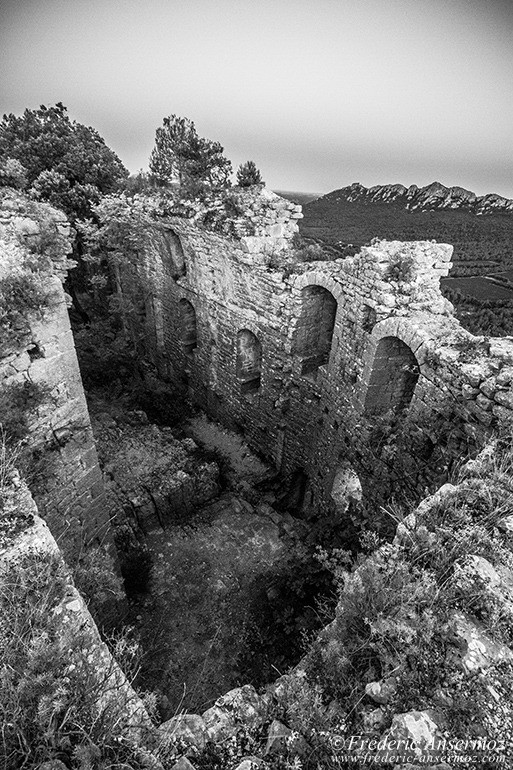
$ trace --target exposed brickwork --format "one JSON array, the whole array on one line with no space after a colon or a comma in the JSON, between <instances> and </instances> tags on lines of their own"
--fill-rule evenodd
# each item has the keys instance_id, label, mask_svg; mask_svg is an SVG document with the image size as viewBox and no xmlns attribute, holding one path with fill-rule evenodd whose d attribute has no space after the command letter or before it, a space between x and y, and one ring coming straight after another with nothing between
<instances>
[{"instance_id":1,"label":"exposed brickwork","mask_svg":"<svg viewBox=\"0 0 513 770\"><path fill-rule=\"evenodd\" d=\"M251 445L273 462L287 477L301 470L309 479L305 503L309 506L330 505L334 477L342 463L352 462L367 494L386 495L404 469L405 455L395 456L389 443L377 442L365 413L366 398L372 400L374 414L387 409L409 418L402 444L410 449L406 462L411 478L406 481L421 492L453 459L480 445L489 428L511 418L513 403L508 389L513 371L513 340L492 341L491 346L465 332L452 315L452 306L441 295L438 280L449 272L452 246L427 242L377 242L352 258L298 265L297 275L270 268L266 249L248 254L242 241L211 234L177 218L167 224L181 239L187 273L175 282L157 248L147 250L139 276L158 311L148 318L147 340L158 340L149 347L161 371L186 380L194 400L219 420L242 429ZM241 329L254 333L261 347L258 385L248 394L240 375L240 349L237 342ZM186 299L196 313L196 346L183 346L188 324L180 312L180 301ZM381 400L379 392L386 381Z\"/></svg>"}]
</instances>

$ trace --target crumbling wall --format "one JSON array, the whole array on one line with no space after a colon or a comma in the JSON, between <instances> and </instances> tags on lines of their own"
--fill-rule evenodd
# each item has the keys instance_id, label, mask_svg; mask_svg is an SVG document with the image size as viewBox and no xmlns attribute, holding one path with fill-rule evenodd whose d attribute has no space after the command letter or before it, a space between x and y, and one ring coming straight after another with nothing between
<instances>
[{"instance_id":1,"label":"crumbling wall","mask_svg":"<svg viewBox=\"0 0 513 770\"><path fill-rule=\"evenodd\" d=\"M265 244L249 252L243 238L228 238L200 229L183 220L173 219L167 224L180 237L187 273L174 281L157 249L147 249L139 277L158 309L158 334L151 316L147 339L159 340L149 348L161 372L186 382L193 400L216 418L243 431L249 442L289 478L299 471L307 475L306 504L311 509L332 504L331 492L337 468L348 461L359 475L366 495L385 496L401 482L421 494L426 486L441 479L453 460L479 448L488 432L511 418L513 405L508 393L513 357L513 340L485 340L466 333L452 314L452 305L440 295L439 280L450 271L452 246L430 242L375 242L353 257L326 262L299 263L292 269L276 269ZM253 333L259 345L258 387L248 391L240 377L238 337L243 330ZM195 310L195 345L184 349L184 321L179 309L184 300Z\"/></svg>"},{"instance_id":2,"label":"crumbling wall","mask_svg":"<svg viewBox=\"0 0 513 770\"><path fill-rule=\"evenodd\" d=\"M95 742L102 747L118 742L137 747L142 735L152 727L146 708L102 639L84 600L76 588L61 552L45 521L40 517L35 503L26 485L15 470L3 465L0 486L0 604L4 623L0 631L0 669L2 673L2 716L6 718L0 739L0 754L10 768L16 766L16 756L20 762L64 756L64 749L73 750L72 740L88 748Z\"/></svg>"},{"instance_id":3,"label":"crumbling wall","mask_svg":"<svg viewBox=\"0 0 513 770\"><path fill-rule=\"evenodd\" d=\"M109 541L109 531L102 476L99 466L67 310L67 297L62 284L69 266L67 256L70 250L69 225L63 214L45 204L38 204L14 193L2 199L0 211L0 254L16 249L20 257L32 252L34 258L49 263L42 273L45 285L52 289L51 303L25 317L16 337L5 334L1 338L0 375L0 393L4 394L14 387L27 383L44 386L48 397L33 410L29 403L24 413L28 434L24 441L25 452L32 457L27 469L28 480L41 512L71 564L75 561L84 543ZM0 256L0 280L17 268ZM0 423L6 421L10 415L0 415Z\"/></svg>"}]
</instances>

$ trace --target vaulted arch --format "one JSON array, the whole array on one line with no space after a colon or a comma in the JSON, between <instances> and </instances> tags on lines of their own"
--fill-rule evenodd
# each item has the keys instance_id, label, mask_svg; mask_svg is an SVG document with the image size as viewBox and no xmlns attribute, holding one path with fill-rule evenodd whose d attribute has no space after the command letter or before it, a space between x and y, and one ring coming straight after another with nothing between
<instances>
[{"instance_id":1,"label":"vaulted arch","mask_svg":"<svg viewBox=\"0 0 513 770\"><path fill-rule=\"evenodd\" d=\"M368 415L378 415L390 412L398 414L408 407L412 399L419 375L419 364L411 349L401 340L393 335L381 338L377 345L370 375L369 384L365 400L365 410Z\"/></svg>"},{"instance_id":2,"label":"vaulted arch","mask_svg":"<svg viewBox=\"0 0 513 770\"><path fill-rule=\"evenodd\" d=\"M305 286L301 292L301 311L297 324L293 351L301 360L301 374L306 375L315 374L319 367L325 365L329 360L337 308L337 301L331 292L322 286L316 284Z\"/></svg>"}]
</instances>

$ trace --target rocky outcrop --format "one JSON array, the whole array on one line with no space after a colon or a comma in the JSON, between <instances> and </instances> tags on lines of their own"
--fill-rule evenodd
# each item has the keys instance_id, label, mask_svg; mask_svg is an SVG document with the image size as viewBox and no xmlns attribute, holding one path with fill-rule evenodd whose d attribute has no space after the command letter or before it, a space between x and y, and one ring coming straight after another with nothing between
<instances>
[{"instance_id":1,"label":"rocky outcrop","mask_svg":"<svg viewBox=\"0 0 513 770\"><path fill-rule=\"evenodd\" d=\"M425 211L429 210L458 209L466 210L477 215L493 213L513 213L513 200L504 197L493 193L480 196L462 187L446 187L436 181L420 189L416 184L407 188L403 185L399 184L378 185L368 188L358 183L336 190L323 197L327 200L345 200L349 202L372 203L394 203L412 211L417 210Z\"/></svg>"},{"instance_id":2,"label":"rocky outcrop","mask_svg":"<svg viewBox=\"0 0 513 770\"><path fill-rule=\"evenodd\" d=\"M197 445L192 439L176 439L173 429L149 423L145 413L140 410L117 409L94 401L93 426L100 459L107 482L108 491L114 506L128 511L143 531L183 522L195 510L217 496L219 489L219 469L216 463L202 458L202 454Z\"/></svg>"}]
</instances>

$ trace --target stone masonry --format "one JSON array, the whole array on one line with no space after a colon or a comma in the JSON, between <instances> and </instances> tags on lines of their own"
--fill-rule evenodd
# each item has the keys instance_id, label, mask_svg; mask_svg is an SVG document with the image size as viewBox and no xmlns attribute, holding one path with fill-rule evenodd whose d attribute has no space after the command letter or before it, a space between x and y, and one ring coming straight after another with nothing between
<instances>
[{"instance_id":1,"label":"stone masonry","mask_svg":"<svg viewBox=\"0 0 513 770\"><path fill-rule=\"evenodd\" d=\"M455 459L477 450L490 430L512 421L513 338L487 339L470 336L453 316L451 304L440 294L439 281L451 268L452 246L430 242L375 242L355 256L323 262L299 263L292 269L275 268L268 244L250 252L243 238L229 238L200 228L183 219L171 218L159 222L159 235L146 250L137 268L146 298L146 338L151 356L163 375L184 380L194 401L217 419L244 432L249 444L275 465L285 481L306 475L304 504L311 510L332 504L331 490L338 473L349 465L360 477L365 495L383 499L400 479L421 495L430 484L443 480L443 474ZM178 278L176 263L184 262Z\"/></svg>"},{"instance_id":2,"label":"stone masonry","mask_svg":"<svg viewBox=\"0 0 513 770\"><path fill-rule=\"evenodd\" d=\"M74 563L83 547L92 542L108 542L109 532L102 476L99 466L67 311L67 299L62 284L68 268L67 255L70 250L69 225L63 214L44 204L36 204L14 194L11 198L3 199L0 211L0 280L17 268L5 257L14 249L20 260L30 251L31 243L44 235L52 245L51 265L45 278L46 285L54 290L51 307L32 314L18 339L9 345L2 339L2 354L0 358L0 390L5 391L14 386L32 383L46 386L49 395L35 410L27 410L29 434L25 443L35 455L37 469L28 478L41 513L70 563Z\"/></svg>"}]
</instances>

